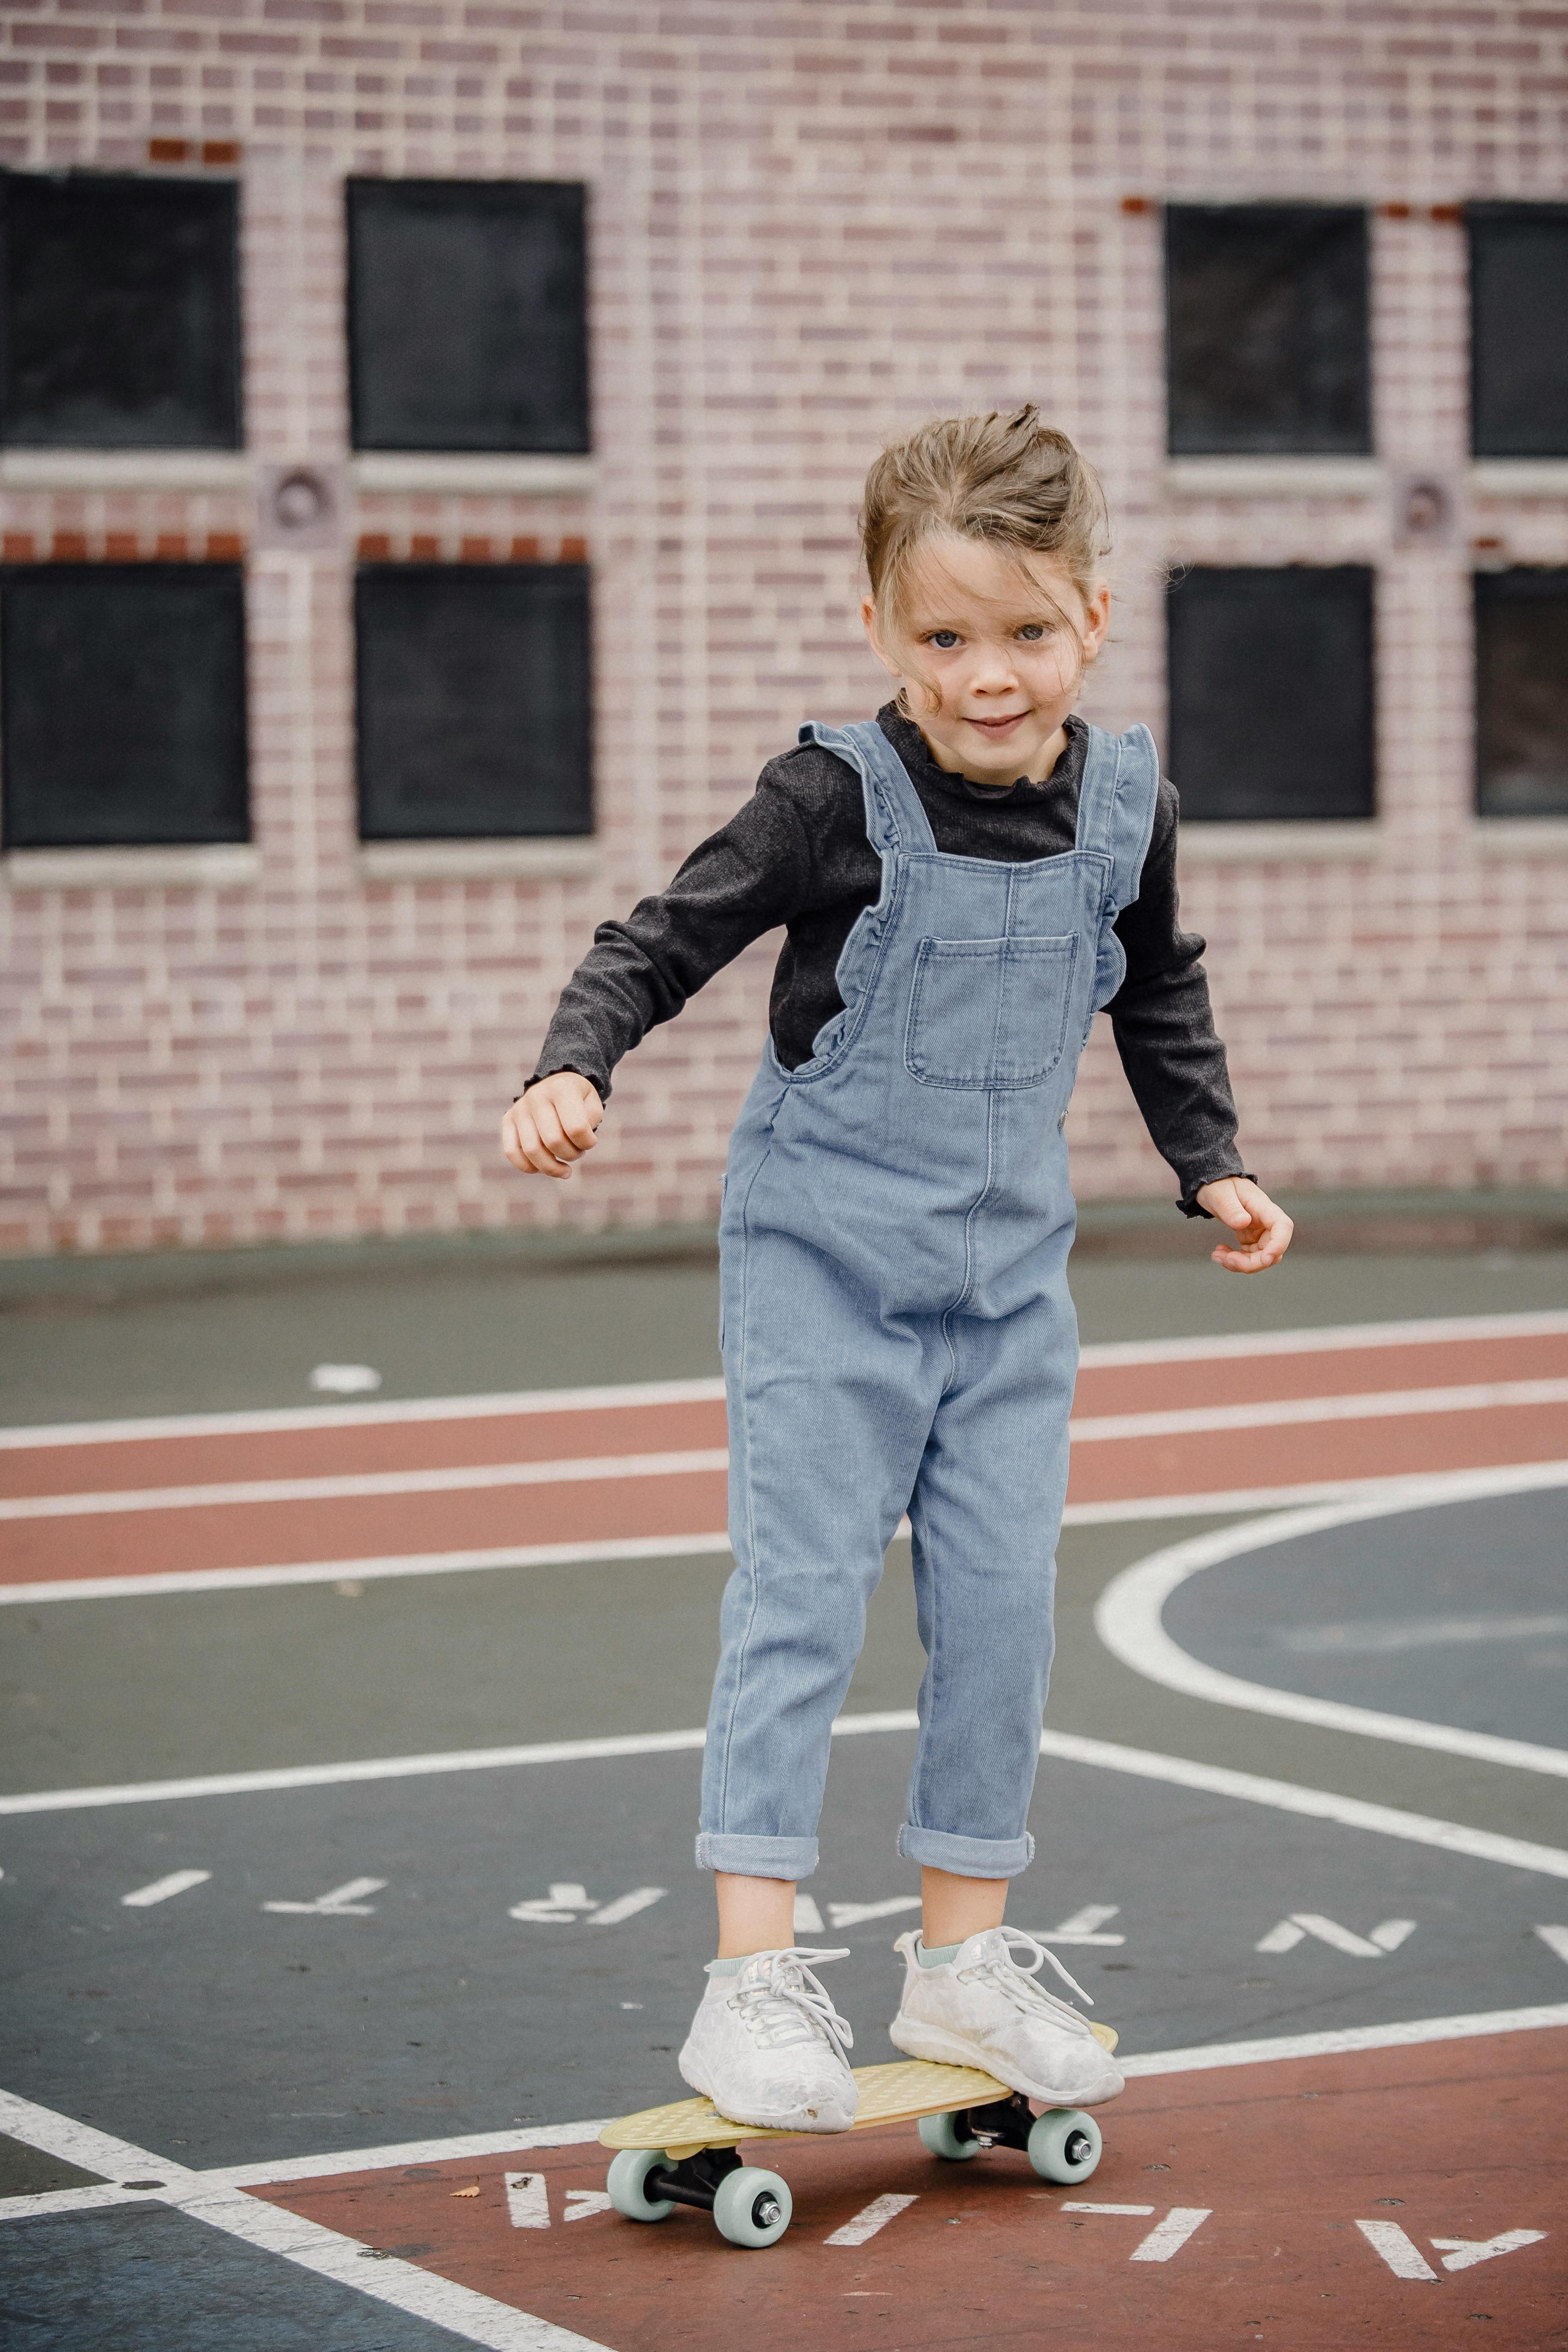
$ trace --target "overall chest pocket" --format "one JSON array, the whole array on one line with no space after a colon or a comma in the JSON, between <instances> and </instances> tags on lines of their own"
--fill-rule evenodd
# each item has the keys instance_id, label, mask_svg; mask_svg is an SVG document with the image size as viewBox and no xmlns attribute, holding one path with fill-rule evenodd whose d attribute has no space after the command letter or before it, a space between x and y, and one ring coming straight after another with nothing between
<instances>
[{"instance_id":1,"label":"overall chest pocket","mask_svg":"<svg viewBox=\"0 0 1568 2352\"><path fill-rule=\"evenodd\" d=\"M1027 1088L1043 1084L1059 1065L1068 1032L1078 937L1073 932L1060 937L1016 937L984 940L921 940L917 951L905 1037L905 1068L921 1085L980 1091Z\"/></svg>"}]
</instances>

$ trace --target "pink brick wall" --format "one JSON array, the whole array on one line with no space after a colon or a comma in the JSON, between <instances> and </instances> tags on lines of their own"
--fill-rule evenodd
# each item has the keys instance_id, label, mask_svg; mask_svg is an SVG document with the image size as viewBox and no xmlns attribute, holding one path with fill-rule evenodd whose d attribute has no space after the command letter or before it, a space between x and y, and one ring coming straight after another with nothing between
<instances>
[{"instance_id":1,"label":"pink brick wall","mask_svg":"<svg viewBox=\"0 0 1568 2352\"><path fill-rule=\"evenodd\" d=\"M1464 232L1439 210L1469 197L1564 193L1568 9L1188 0L784 0L757 8L491 5L471 0L8 0L0 19L0 159L20 167L145 165L151 140L237 142L243 180L248 440L258 461L342 464L346 446L341 182L347 173L580 178L591 184L596 488L580 495L364 494L337 550L249 552L256 875L231 883L3 884L10 1045L2 1247L39 1250L518 1223L642 1223L710 1214L729 1124L756 1058L772 954L763 942L626 1065L591 1176L552 1187L511 1177L493 1139L563 980L601 913L625 908L732 809L802 718L865 715L879 695L858 631L852 509L879 438L932 411L1039 399L1103 467L1117 518L1118 639L1085 707L1109 722L1163 721L1162 565L1351 557L1378 565L1381 825L1358 854L1188 855L1184 904L1205 933L1252 1164L1279 1186L1568 1180L1567 822L1481 840L1470 801L1469 541L1496 560L1568 561L1568 497L1561 484L1493 493L1467 478ZM353 842L349 590L354 530L405 554L415 541L589 542L596 577L599 871L551 878L367 879ZM1364 199L1381 207L1373 239L1377 444L1388 468L1441 477L1463 518L1443 546L1396 547L1384 488L1226 496L1172 487L1163 467L1159 215L1126 197ZM245 492L31 490L0 498L11 555L230 549L253 521ZM1170 1192L1102 1036L1088 1059L1070 1129L1081 1195Z\"/></svg>"}]
</instances>

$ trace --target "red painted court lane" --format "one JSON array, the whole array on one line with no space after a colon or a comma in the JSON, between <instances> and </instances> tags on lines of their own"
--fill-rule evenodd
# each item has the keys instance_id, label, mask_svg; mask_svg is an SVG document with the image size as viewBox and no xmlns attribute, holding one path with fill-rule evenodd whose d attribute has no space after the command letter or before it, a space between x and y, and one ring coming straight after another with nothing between
<instances>
[{"instance_id":1,"label":"red painted court lane","mask_svg":"<svg viewBox=\"0 0 1568 2352\"><path fill-rule=\"evenodd\" d=\"M588 2202L604 2186L606 2152L588 2146L268 2187L252 2193L620 2352L770 2352L786 2347L921 2352L961 2343L1069 2352L1200 2352L1259 2342L1287 2352L1492 2345L1501 2352L1542 2352L1568 2342L1568 2200L1561 2120L1568 2082L1568 2030L1537 2032L1136 2079L1102 2117L1107 2147L1098 2172L1075 2190L1045 2187L1021 2157L996 2152L952 2167L927 2156L911 2126L834 2140L752 2144L742 2156L783 2169L795 2199L793 2227L776 2248L752 2253L724 2244L705 2215L682 2210L658 2226L630 2224ZM503 2178L507 2173L544 2175L550 2226L513 2227ZM914 2199L859 2246L824 2243L878 2197ZM1545 2235L1450 2271L1436 2241L1492 2242L1517 2231ZM1134 2256L1173 2211L1207 2212L1167 2259ZM1071 2211L1072 2203L1139 2206L1136 2215ZM1357 2224L1384 2224L1382 2252ZM1398 2276L1388 2257L1431 2274Z\"/></svg>"},{"instance_id":2,"label":"red painted court lane","mask_svg":"<svg viewBox=\"0 0 1568 2352\"><path fill-rule=\"evenodd\" d=\"M347 1565L440 1554L717 1538L726 1524L723 1402L710 1382L623 1400L603 1390L554 1398L452 1400L220 1419L0 1446L0 1515L11 1510L0 1544L0 1584L42 1585L123 1577ZM1199 1496L1321 1486L1338 1482L1562 1460L1568 1456L1568 1393L1496 1399L1488 1384L1542 1382L1568 1392L1568 1329L1500 1331L1481 1318L1476 1335L1422 1338L1420 1327L1363 1347L1342 1333L1322 1347L1310 1333L1248 1344L1174 1342L1158 1360L1089 1360L1079 1381L1069 1505L1091 1507ZM1238 1412L1264 1420L1263 1426L1115 1428L1119 1415ZM415 1490L343 1494L352 1482Z\"/></svg>"}]
</instances>

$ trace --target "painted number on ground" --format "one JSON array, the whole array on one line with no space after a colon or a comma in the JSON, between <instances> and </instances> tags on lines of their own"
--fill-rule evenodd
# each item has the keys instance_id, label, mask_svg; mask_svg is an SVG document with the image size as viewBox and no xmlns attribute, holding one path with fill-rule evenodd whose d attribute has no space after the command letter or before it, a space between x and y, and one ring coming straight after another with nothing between
<instances>
[{"instance_id":1,"label":"painted number on ground","mask_svg":"<svg viewBox=\"0 0 1568 2352\"><path fill-rule=\"evenodd\" d=\"M662 1899L668 1890L655 1886L638 1887L608 1901L589 1895L583 1885L572 1882L552 1882L546 1897L527 1899L510 1907L508 1916L528 1924L571 1924L583 1917L588 1925L618 1926Z\"/></svg>"},{"instance_id":2,"label":"painted number on ground","mask_svg":"<svg viewBox=\"0 0 1568 2352\"><path fill-rule=\"evenodd\" d=\"M1261 1954L1282 1954L1289 1951L1309 1936L1348 1956L1376 1958L1395 1951L1415 1929L1416 1922L1405 1919L1387 1919L1373 1927L1365 1937L1321 1914L1297 1913L1282 1920L1254 1945L1255 1951Z\"/></svg>"},{"instance_id":3,"label":"painted number on ground","mask_svg":"<svg viewBox=\"0 0 1568 2352\"><path fill-rule=\"evenodd\" d=\"M1415 2242L1399 2225L1385 2220L1357 2220L1356 2226L1395 2276L1408 2280L1436 2282L1438 2276ZM1441 2257L1443 2269L1456 2273L1541 2242L1547 2233L1538 2231L1512 2230L1480 2242L1449 2237L1433 2237L1429 2243Z\"/></svg>"},{"instance_id":4,"label":"painted number on ground","mask_svg":"<svg viewBox=\"0 0 1568 2352\"><path fill-rule=\"evenodd\" d=\"M1140 2241L1128 2258L1134 2262L1168 2262L1194 2234L1214 2209L1174 2207ZM1156 2210L1152 2205L1110 2203L1081 2200L1063 2200L1060 2210L1096 2216L1148 2218Z\"/></svg>"}]
</instances>

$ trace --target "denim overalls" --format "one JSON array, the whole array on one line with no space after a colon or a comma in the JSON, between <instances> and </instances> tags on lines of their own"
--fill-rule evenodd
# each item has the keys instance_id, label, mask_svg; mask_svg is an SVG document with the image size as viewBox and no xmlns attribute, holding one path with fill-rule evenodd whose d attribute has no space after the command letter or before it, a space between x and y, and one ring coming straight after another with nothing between
<instances>
[{"instance_id":1,"label":"denim overalls","mask_svg":"<svg viewBox=\"0 0 1568 2352\"><path fill-rule=\"evenodd\" d=\"M1065 1493L1079 1335L1065 1269L1076 1221L1062 1126L1092 1013L1114 994L1126 968L1114 918L1135 895L1155 811L1160 771L1149 730L1090 731L1073 852L1025 864L939 854L917 792L879 725L801 729L861 773L868 835L883 864L880 898L857 919L837 966L844 1010L816 1036L812 1059L786 1073L770 1042L731 1141L721 1226L721 1332L730 1433L730 1533L737 1564L727 1586L703 1770L700 1865L794 1881L813 1870L832 1721L848 1687L886 1548L908 1508L920 1635L928 1657L901 1854L961 1874L1009 1877L1032 1859L1026 1823L1052 1651L1055 1551Z\"/></svg>"}]
</instances>

